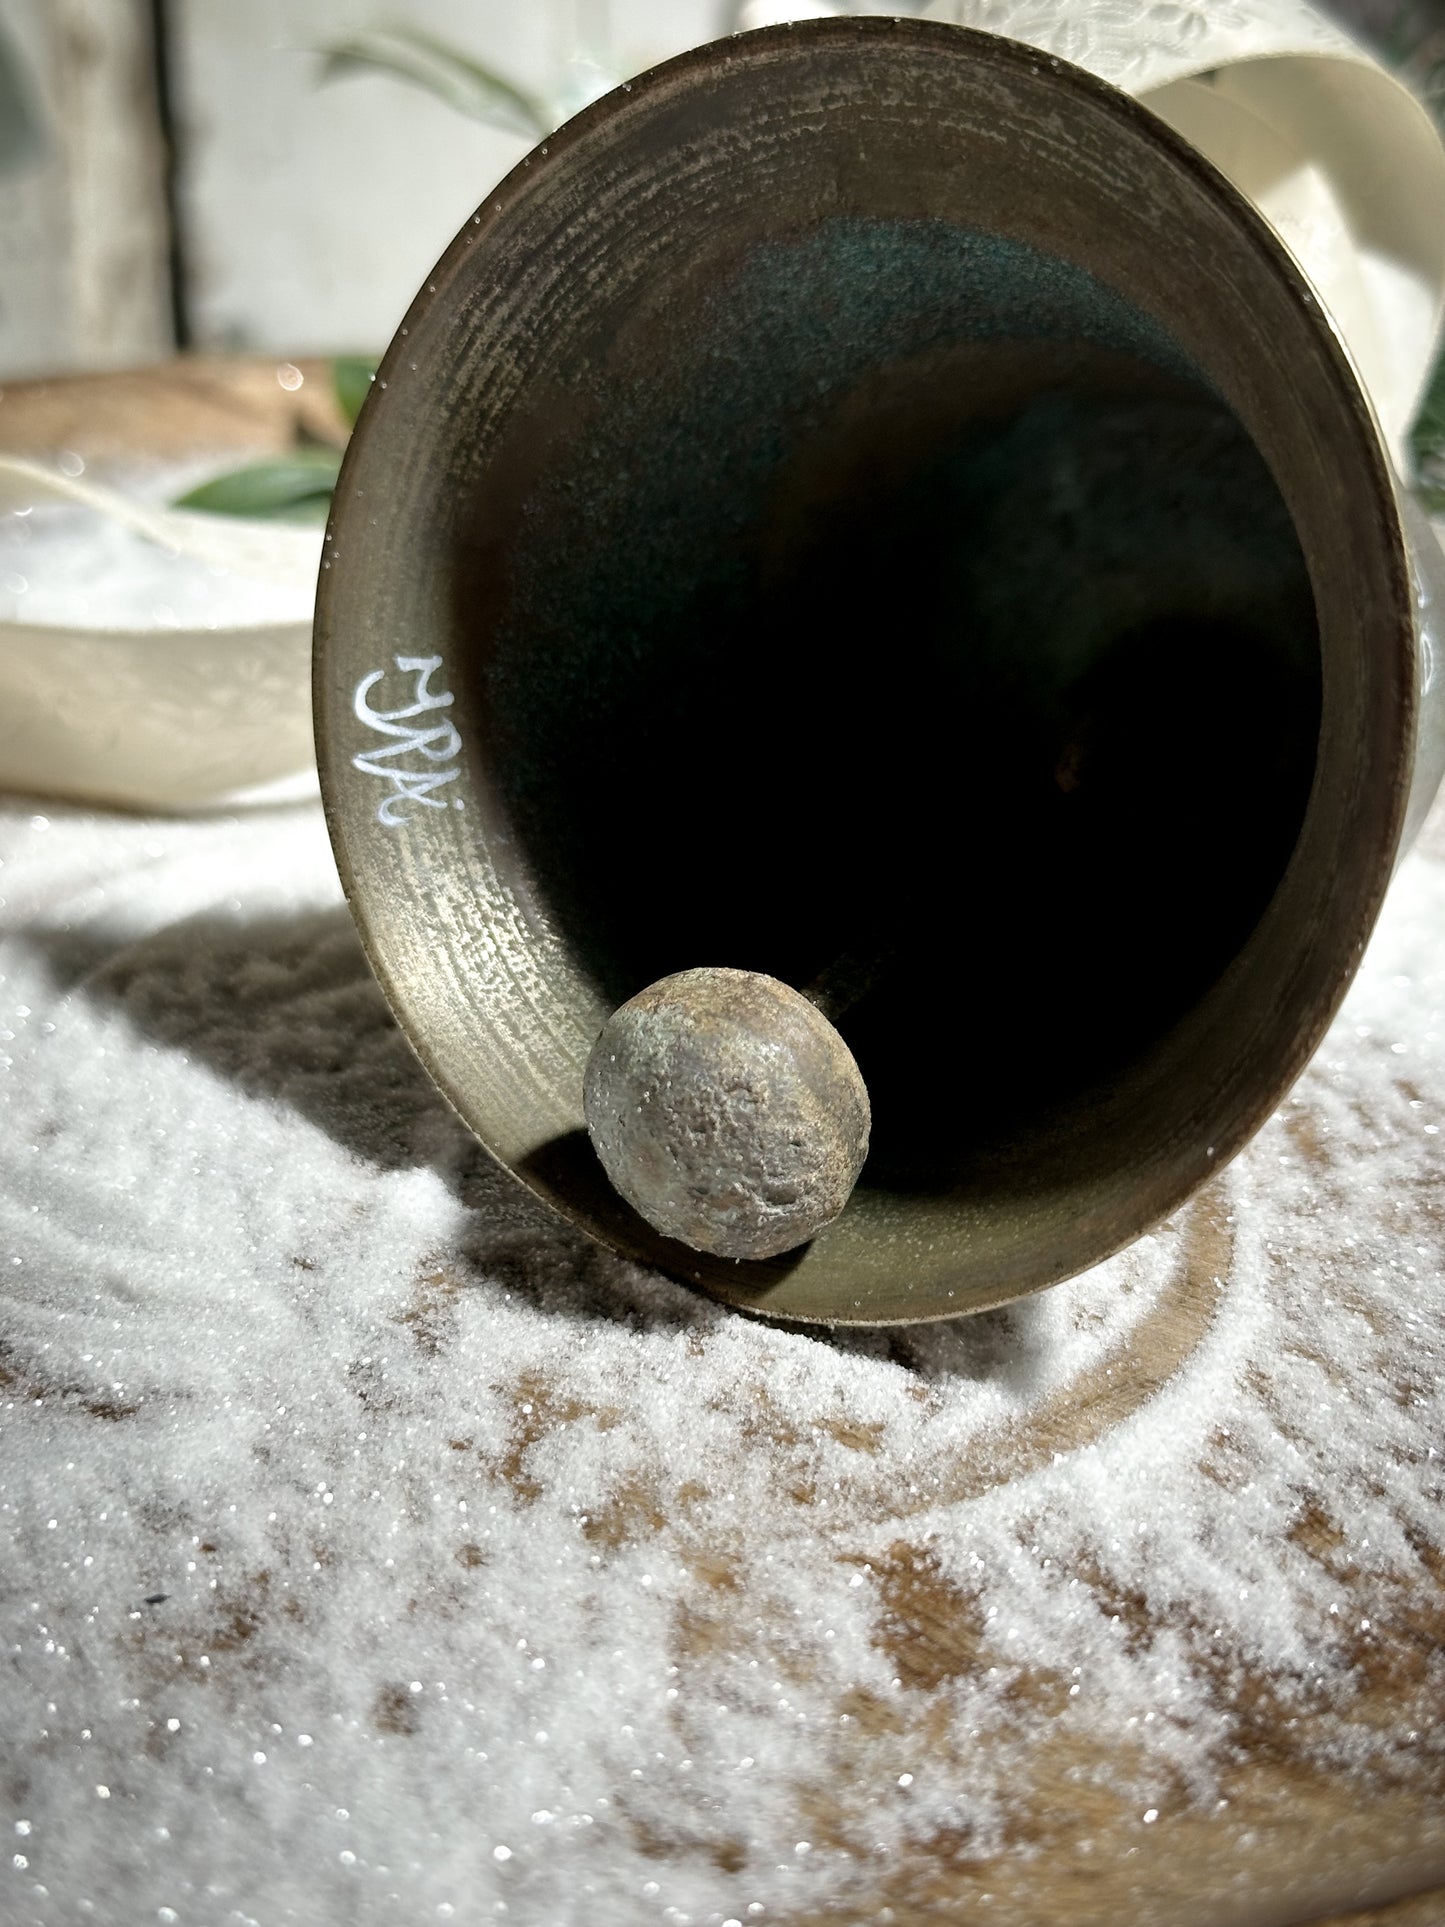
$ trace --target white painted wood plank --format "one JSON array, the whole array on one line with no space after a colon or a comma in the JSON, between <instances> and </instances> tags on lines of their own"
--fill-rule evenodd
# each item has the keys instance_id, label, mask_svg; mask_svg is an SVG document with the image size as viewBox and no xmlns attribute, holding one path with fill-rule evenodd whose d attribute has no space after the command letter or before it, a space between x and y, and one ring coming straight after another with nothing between
<instances>
[{"instance_id":1,"label":"white painted wood plank","mask_svg":"<svg viewBox=\"0 0 1445 1927\"><path fill-rule=\"evenodd\" d=\"M149 7L144 0L0 0L0 27L36 97L42 125L42 144L32 157L0 180L0 376L137 364L166 353L172 344L165 213Z\"/></svg>"},{"instance_id":2,"label":"white painted wood plank","mask_svg":"<svg viewBox=\"0 0 1445 1927\"><path fill-rule=\"evenodd\" d=\"M319 86L319 49L367 26L411 26L450 41L540 93L562 80L560 53L576 23L610 13L595 0L558 0L558 4L456 6L453 0L399 0L375 9L341 0L172 0L174 96L184 155L180 191L193 335L198 346L263 349L288 354L383 347L438 256L488 190L525 152L528 141L466 121L431 96L386 75L358 74ZM712 35L726 12L724 0L613 0L608 51L630 70Z\"/></svg>"}]
</instances>

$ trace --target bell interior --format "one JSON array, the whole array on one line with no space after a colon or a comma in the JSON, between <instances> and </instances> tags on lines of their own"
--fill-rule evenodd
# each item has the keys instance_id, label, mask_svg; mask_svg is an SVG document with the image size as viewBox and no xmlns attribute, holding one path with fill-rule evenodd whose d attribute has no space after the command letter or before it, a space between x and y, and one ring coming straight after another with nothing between
<instances>
[{"instance_id":1,"label":"bell interior","mask_svg":"<svg viewBox=\"0 0 1445 1927\"><path fill-rule=\"evenodd\" d=\"M1090 1125L1229 967L1275 891L1295 845L1315 772L1321 665L1309 575L1289 513L1261 455L1231 410L1163 328L1087 272L1024 243L936 222L837 217L714 265L684 329L631 318L608 379L557 434L535 413L516 421L473 510L483 525L528 451L525 514L515 517L475 682L476 742L530 893L609 1006L668 972L707 963L763 970L802 988L842 957L857 960L872 986L838 1021L869 1084L875 1122L863 1189L914 1195L1036 1184L1060 1158L1129 1160L1131 1115L1114 1103L1105 1145ZM458 626L471 626L477 582L465 568L456 579Z\"/></svg>"}]
</instances>

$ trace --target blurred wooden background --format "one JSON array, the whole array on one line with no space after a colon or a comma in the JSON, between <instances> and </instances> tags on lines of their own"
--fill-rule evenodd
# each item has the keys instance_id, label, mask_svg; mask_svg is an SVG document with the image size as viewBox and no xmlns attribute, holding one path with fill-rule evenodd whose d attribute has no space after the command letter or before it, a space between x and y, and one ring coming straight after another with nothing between
<instances>
[{"instance_id":1,"label":"blurred wooden background","mask_svg":"<svg viewBox=\"0 0 1445 1927\"><path fill-rule=\"evenodd\" d=\"M467 120L428 93L387 75L360 73L323 83L320 50L366 28L405 26L433 33L544 96L566 91L585 77L569 68L569 52L586 43L623 74L726 30L731 5L723 0L250 0L0 0L0 50L20 79L23 99L0 92L0 378L145 362L182 347L288 353L383 348L428 269L487 189L530 147L530 140Z\"/></svg>"},{"instance_id":2,"label":"blurred wooden background","mask_svg":"<svg viewBox=\"0 0 1445 1927\"><path fill-rule=\"evenodd\" d=\"M435 258L486 191L530 146L528 139L465 119L433 96L385 74L365 73L323 82L321 50L364 29L403 26L435 34L546 97L575 96L586 75L571 57L580 45L622 75L731 28L736 0L243 0L0 0L0 121L0 378L147 363L180 348L296 354L380 350ZM1410 17L1418 31L1445 12L1445 0L1339 0L1335 9L1380 32Z\"/></svg>"}]
</instances>

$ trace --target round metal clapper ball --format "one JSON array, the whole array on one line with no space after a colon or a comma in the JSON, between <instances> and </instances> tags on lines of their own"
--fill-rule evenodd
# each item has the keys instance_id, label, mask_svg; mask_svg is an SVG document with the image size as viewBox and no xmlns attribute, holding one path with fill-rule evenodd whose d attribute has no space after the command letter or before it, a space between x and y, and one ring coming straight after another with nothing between
<instances>
[{"instance_id":1,"label":"round metal clapper ball","mask_svg":"<svg viewBox=\"0 0 1445 1927\"><path fill-rule=\"evenodd\" d=\"M585 1070L584 1103L591 1140L615 1188L658 1230L698 1250L742 1260L765 1259L803 1244L842 1213L867 1155L870 1113L865 1083L843 1038L806 996L770 976L734 969L692 969L661 979L620 1006L602 1031Z\"/></svg>"}]
</instances>

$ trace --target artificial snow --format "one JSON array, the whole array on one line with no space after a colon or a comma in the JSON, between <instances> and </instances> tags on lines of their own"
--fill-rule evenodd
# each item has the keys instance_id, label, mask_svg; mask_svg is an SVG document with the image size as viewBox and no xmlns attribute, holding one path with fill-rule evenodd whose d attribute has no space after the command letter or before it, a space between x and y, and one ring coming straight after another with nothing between
<instances>
[{"instance_id":1,"label":"artificial snow","mask_svg":"<svg viewBox=\"0 0 1445 1927\"><path fill-rule=\"evenodd\" d=\"M1248 1152L1173 1223L1087 1276L997 1314L908 1330L809 1334L753 1323L587 1244L493 1166L429 1088L368 977L315 808L166 823L12 805L0 833L0 1403L5 1669L0 1687L7 1922L109 1920L677 1922L777 1919L848 1892L860 1857L901 1852L947 1828L987 1854L1009 1835L1013 1767L1041 1728L1120 1749L1145 1823L1169 1801L1210 1803L1231 1748L1230 1669L1267 1674L1335 1770L1369 1767L1345 1713L1358 1659L1442 1541L1439 1133L1445 1096L1445 863L1427 850L1406 862L1359 980L1312 1071ZM973 1668L909 1672L896 1621L922 1565L981 1629ZM860 1697L932 1712L962 1773L851 1713ZM819 1788L837 1821L829 1843L813 1840ZM1054 1682L1046 1714L1018 1685Z\"/></svg>"}]
</instances>

